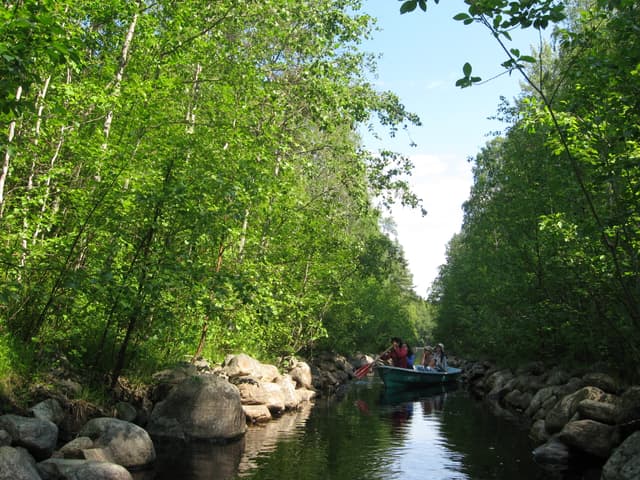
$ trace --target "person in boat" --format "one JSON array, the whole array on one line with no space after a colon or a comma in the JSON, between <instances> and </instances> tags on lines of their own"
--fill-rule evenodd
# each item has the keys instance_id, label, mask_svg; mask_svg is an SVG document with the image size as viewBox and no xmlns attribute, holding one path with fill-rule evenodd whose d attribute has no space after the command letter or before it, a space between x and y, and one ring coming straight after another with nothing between
<instances>
[{"instance_id":1,"label":"person in boat","mask_svg":"<svg viewBox=\"0 0 640 480\"><path fill-rule=\"evenodd\" d=\"M410 350L407 344L402 342L402 340L398 337L391 338L392 346L387 352L380 357L383 360L391 360L394 367L405 368L413 368L408 366L409 364L409 358Z\"/></svg>"},{"instance_id":2,"label":"person in boat","mask_svg":"<svg viewBox=\"0 0 640 480\"><path fill-rule=\"evenodd\" d=\"M447 358L444 349L444 345L441 343L437 343L434 354L435 369L441 371L446 371L448 366L447 363Z\"/></svg>"},{"instance_id":3,"label":"person in boat","mask_svg":"<svg viewBox=\"0 0 640 480\"><path fill-rule=\"evenodd\" d=\"M431 371L435 369L435 362L433 350L433 347L429 346L425 346L420 364L414 366L414 370L421 371Z\"/></svg>"}]
</instances>

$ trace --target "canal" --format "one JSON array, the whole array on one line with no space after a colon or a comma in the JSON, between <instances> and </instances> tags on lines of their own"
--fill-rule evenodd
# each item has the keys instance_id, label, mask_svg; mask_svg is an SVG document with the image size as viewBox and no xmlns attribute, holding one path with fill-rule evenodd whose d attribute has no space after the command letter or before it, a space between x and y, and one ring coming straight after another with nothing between
<instances>
[{"instance_id":1,"label":"canal","mask_svg":"<svg viewBox=\"0 0 640 480\"><path fill-rule=\"evenodd\" d=\"M135 480L230 480L241 479L264 480L384 480L389 479L418 480L538 480L554 478L533 462L531 452L533 448L523 428L493 415L484 403L473 398L462 388L449 387L400 393L387 392L378 380L369 379L351 383L345 391L335 397L319 400L313 405L259 427L251 427L243 440L228 445L192 444L183 446L156 444L158 456L154 471L135 474Z\"/></svg>"}]
</instances>

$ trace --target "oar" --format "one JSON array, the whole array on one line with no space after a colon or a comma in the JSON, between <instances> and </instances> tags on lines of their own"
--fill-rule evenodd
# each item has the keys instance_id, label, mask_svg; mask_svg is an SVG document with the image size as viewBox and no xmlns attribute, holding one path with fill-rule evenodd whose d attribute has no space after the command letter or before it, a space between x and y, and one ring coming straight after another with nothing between
<instances>
[{"instance_id":1,"label":"oar","mask_svg":"<svg viewBox=\"0 0 640 480\"><path fill-rule=\"evenodd\" d=\"M360 367L354 371L354 376L359 379L361 379L367 375L375 364L376 361L383 355L393 348L393 346L389 347L389 348L379 355L378 355L374 361L366 364Z\"/></svg>"}]
</instances>

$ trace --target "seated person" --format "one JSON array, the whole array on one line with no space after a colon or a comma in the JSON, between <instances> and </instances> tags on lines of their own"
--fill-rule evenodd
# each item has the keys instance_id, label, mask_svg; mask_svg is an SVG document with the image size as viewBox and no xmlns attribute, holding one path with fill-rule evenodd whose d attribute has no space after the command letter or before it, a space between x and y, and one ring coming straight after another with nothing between
<instances>
[{"instance_id":1,"label":"seated person","mask_svg":"<svg viewBox=\"0 0 640 480\"><path fill-rule=\"evenodd\" d=\"M398 337L394 337L390 340L392 341L392 345L391 349L380 357L383 360L391 359L394 367L404 368L408 368L408 361L409 347Z\"/></svg>"},{"instance_id":2,"label":"seated person","mask_svg":"<svg viewBox=\"0 0 640 480\"><path fill-rule=\"evenodd\" d=\"M433 348L430 346L425 346L421 362L421 364L415 366L415 370L425 371L434 370L435 368L435 359L433 353Z\"/></svg>"},{"instance_id":3,"label":"seated person","mask_svg":"<svg viewBox=\"0 0 640 480\"><path fill-rule=\"evenodd\" d=\"M438 343L435 349L434 357L435 363L435 369L441 371L446 371L448 366L447 361L446 355L444 351L444 346L442 343Z\"/></svg>"}]
</instances>

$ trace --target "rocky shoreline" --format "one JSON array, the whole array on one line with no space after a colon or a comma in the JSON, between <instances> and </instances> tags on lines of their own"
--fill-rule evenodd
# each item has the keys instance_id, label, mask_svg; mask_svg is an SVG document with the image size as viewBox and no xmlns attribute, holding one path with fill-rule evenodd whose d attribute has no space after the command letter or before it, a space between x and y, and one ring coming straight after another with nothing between
<instances>
[{"instance_id":1,"label":"rocky shoreline","mask_svg":"<svg viewBox=\"0 0 640 480\"><path fill-rule=\"evenodd\" d=\"M115 389L109 406L99 406L78 398L82 396L81 380L62 367L46 384L33 387L41 401L25 411L4 408L0 413L0 480L131 480L131 472L147 469L154 464L156 454L153 439L182 442L199 441L230 443L244 436L247 429L308 406L317 397L336 393L353 378L353 371L373 358L360 354L351 359L331 353L322 353L310 363L292 358L281 369L261 362L245 354L229 355L221 365L211 365L206 361L186 362L156 373L150 386L133 388L123 379ZM640 386L626 384L605 371L567 372L559 368L549 369L538 362L515 370L498 368L488 362L462 361L451 357L450 363L463 369L462 381L472 394L486 402L495 414L525 425L536 447L532 453L537 463L550 472L574 471L590 465L590 473L583 477L604 480L636 480L640 478Z\"/></svg>"},{"instance_id":2,"label":"rocky shoreline","mask_svg":"<svg viewBox=\"0 0 640 480\"><path fill-rule=\"evenodd\" d=\"M536 446L532 453L537 463L550 472L559 472L590 467L590 476L585 478L599 478L603 480L640 480L640 386L625 384L614 374L594 369L583 372L570 372L560 369L548 369L541 363L533 363L515 370L498 368L487 362L452 361L463 369L462 380L473 394L487 402L495 414L523 424L529 428L529 435Z\"/></svg>"},{"instance_id":3,"label":"rocky shoreline","mask_svg":"<svg viewBox=\"0 0 640 480\"><path fill-rule=\"evenodd\" d=\"M104 407L82 400L82 380L63 365L56 368L46 384L34 386L35 394L43 400L26 410L4 407L0 414L0 480L131 480L131 472L147 469L155 463L156 455L153 439L182 442L197 441L228 443L240 439L252 425L265 423L288 412L305 407L318 396L331 394L352 378L353 367L343 356L327 353L319 355L311 364L293 358L288 361L283 373L274 365L264 364L245 354L229 355L221 365L212 366L205 360L184 363L153 374L153 384L145 387L132 388L123 378L114 390L111 405ZM365 356L359 362L370 360Z\"/></svg>"}]
</instances>

